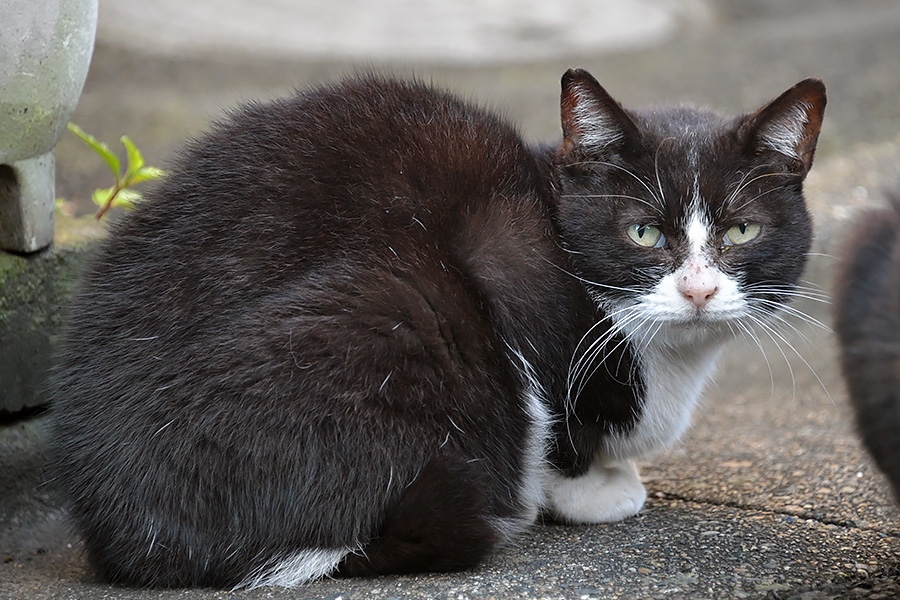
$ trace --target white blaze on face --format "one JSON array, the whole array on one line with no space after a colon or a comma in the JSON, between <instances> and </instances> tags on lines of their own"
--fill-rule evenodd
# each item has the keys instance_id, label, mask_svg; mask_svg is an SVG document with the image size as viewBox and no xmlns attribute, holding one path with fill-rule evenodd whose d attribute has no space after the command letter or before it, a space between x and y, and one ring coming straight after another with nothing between
<instances>
[{"instance_id":1,"label":"white blaze on face","mask_svg":"<svg viewBox=\"0 0 900 600\"><path fill-rule=\"evenodd\" d=\"M715 259L719 242L716 230L703 209L698 189L695 189L694 196L683 224L687 245L687 251L683 261L675 271L664 276L654 286L641 296L634 309L641 318L631 318L629 323L620 322L633 339L645 338L642 330L655 327L661 323L695 323L699 317L707 322L724 321L746 315L746 300L737 280L719 269Z\"/></svg>"},{"instance_id":2,"label":"white blaze on face","mask_svg":"<svg viewBox=\"0 0 900 600\"><path fill-rule=\"evenodd\" d=\"M613 434L606 439L605 454L618 459L643 457L668 447L678 439L688 426L691 413L713 369L716 357L731 329L726 323L730 319L742 316L746 308L744 298L736 280L717 267L718 234L703 208L697 190L683 224L687 247L683 261L674 271L664 276L634 304L621 312L626 317L618 318L620 328L638 348L645 390L640 418L631 431Z\"/></svg>"},{"instance_id":3,"label":"white blaze on face","mask_svg":"<svg viewBox=\"0 0 900 600\"><path fill-rule=\"evenodd\" d=\"M674 292L669 297L670 307L676 311L689 317L702 316L711 320L725 320L743 316L746 305L746 300L737 280L719 269L714 258L718 246L720 242L714 227L700 207L699 193L695 199L687 216L685 229L689 250L686 259L674 273L664 278L661 285L674 287ZM671 277L671 283L664 282Z\"/></svg>"},{"instance_id":4,"label":"white blaze on face","mask_svg":"<svg viewBox=\"0 0 900 600\"><path fill-rule=\"evenodd\" d=\"M703 310L719 291L720 279L725 276L710 262L708 249L711 229L705 217L694 203L692 210L688 217L686 231L689 247L688 260L674 273L676 290L685 300L698 310Z\"/></svg>"}]
</instances>

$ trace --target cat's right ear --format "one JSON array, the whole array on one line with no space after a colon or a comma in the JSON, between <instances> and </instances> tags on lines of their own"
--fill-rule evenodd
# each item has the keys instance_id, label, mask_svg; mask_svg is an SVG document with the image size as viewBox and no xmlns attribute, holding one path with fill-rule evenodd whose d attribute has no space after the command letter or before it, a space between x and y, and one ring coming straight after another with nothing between
<instances>
[{"instance_id":1,"label":"cat's right ear","mask_svg":"<svg viewBox=\"0 0 900 600\"><path fill-rule=\"evenodd\" d=\"M767 151L773 151L788 159L793 170L804 176L812 166L817 142L823 119L826 102L826 93L824 84L819 79L809 78L798 83L748 118L739 134L745 138L748 152L752 154Z\"/></svg>"},{"instance_id":2,"label":"cat's right ear","mask_svg":"<svg viewBox=\"0 0 900 600\"><path fill-rule=\"evenodd\" d=\"M592 154L620 149L630 139L635 139L638 134L637 128L620 104L612 98L590 73L583 69L570 69L562 76L561 109L561 117L563 133L563 152L567 154L578 148Z\"/></svg>"}]
</instances>

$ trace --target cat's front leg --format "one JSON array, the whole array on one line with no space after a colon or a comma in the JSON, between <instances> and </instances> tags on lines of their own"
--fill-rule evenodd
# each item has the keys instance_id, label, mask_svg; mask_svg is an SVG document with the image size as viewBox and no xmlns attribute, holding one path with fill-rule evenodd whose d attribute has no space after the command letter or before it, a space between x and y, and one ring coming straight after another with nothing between
<instances>
[{"instance_id":1,"label":"cat's front leg","mask_svg":"<svg viewBox=\"0 0 900 600\"><path fill-rule=\"evenodd\" d=\"M640 479L636 465L631 460L613 460L597 455L587 473L573 479L555 472L549 479L549 487L547 497L547 507L554 517L567 523L599 523L619 521L638 513L644 505L647 496L646 491Z\"/></svg>"}]
</instances>

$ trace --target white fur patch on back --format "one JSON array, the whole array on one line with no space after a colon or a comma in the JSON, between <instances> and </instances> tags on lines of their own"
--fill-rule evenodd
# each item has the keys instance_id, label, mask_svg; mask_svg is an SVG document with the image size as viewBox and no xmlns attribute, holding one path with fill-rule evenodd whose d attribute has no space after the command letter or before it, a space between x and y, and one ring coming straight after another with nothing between
<instances>
[{"instance_id":1,"label":"white fur patch on back","mask_svg":"<svg viewBox=\"0 0 900 600\"><path fill-rule=\"evenodd\" d=\"M334 572L345 556L351 552L347 549L312 549L300 551L269 568L264 568L249 577L234 589L251 589L261 587L280 587L291 588L329 575Z\"/></svg>"}]
</instances>

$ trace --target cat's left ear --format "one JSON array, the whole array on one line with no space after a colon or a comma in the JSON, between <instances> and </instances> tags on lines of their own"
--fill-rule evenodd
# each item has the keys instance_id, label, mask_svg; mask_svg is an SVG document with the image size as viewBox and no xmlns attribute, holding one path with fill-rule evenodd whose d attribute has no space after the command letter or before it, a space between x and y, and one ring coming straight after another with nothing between
<instances>
[{"instance_id":1,"label":"cat's left ear","mask_svg":"<svg viewBox=\"0 0 900 600\"><path fill-rule=\"evenodd\" d=\"M812 166L818 136L821 128L826 102L825 86L820 79L810 78L798 83L755 113L750 115L739 130L746 141L748 152L754 154L764 151L774 151L790 159L792 168L804 176Z\"/></svg>"},{"instance_id":2,"label":"cat's left ear","mask_svg":"<svg viewBox=\"0 0 900 600\"><path fill-rule=\"evenodd\" d=\"M621 151L630 141L640 137L637 128L622 106L612 98L590 73L583 69L570 69L562 76L561 109L561 117L563 133L563 151L567 154L577 149L592 153L611 152Z\"/></svg>"}]
</instances>

